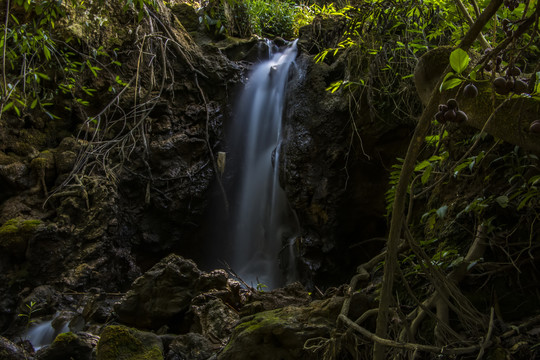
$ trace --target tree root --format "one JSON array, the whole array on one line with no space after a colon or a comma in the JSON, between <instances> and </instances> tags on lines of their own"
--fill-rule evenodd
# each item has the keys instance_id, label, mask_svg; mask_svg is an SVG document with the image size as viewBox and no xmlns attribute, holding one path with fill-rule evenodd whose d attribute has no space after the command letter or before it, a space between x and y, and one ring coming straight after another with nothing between
<instances>
[{"instance_id":1,"label":"tree root","mask_svg":"<svg viewBox=\"0 0 540 360\"><path fill-rule=\"evenodd\" d=\"M399 342L379 337L366 329L357 324L345 316L339 314L339 320L351 328L374 342L375 342L384 346L413 351L421 351L444 355L454 355L469 354L482 348L482 346L488 346L492 343L489 341L481 345L475 345L464 347L459 347L453 348L442 346L443 347L405 342Z\"/></svg>"}]
</instances>

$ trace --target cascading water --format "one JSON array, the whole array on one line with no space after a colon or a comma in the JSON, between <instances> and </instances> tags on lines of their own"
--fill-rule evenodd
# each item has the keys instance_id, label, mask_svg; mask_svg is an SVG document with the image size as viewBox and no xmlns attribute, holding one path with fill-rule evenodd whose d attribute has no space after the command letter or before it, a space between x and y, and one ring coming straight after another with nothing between
<instances>
[{"instance_id":1,"label":"cascading water","mask_svg":"<svg viewBox=\"0 0 540 360\"><path fill-rule=\"evenodd\" d=\"M282 52L273 53L271 45L270 59L257 64L250 75L237 107L233 125L231 130L230 143L232 158L229 162L236 171L234 178L235 186L231 203L231 218L230 222L233 246L232 267L242 279L252 286L260 283L271 288L282 284L278 260L283 241L292 236L291 221L294 216L289 209L286 197L278 179L282 120L285 100L285 94L290 68L297 54L296 41Z\"/></svg>"},{"instance_id":2,"label":"cascading water","mask_svg":"<svg viewBox=\"0 0 540 360\"><path fill-rule=\"evenodd\" d=\"M48 320L34 324L27 330L23 336L24 340L29 340L33 347L36 351L42 348L42 347L50 345L54 340L58 334L63 333L70 331L67 323L59 324L62 326L58 329L53 328L53 320Z\"/></svg>"}]
</instances>

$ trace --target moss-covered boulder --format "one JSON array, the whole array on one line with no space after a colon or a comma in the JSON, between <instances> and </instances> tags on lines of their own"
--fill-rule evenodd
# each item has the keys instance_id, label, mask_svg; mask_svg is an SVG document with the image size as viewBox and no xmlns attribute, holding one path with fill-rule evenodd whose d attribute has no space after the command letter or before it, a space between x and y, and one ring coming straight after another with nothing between
<instances>
[{"instance_id":1,"label":"moss-covered boulder","mask_svg":"<svg viewBox=\"0 0 540 360\"><path fill-rule=\"evenodd\" d=\"M153 333L145 332L123 326L113 325L106 328L102 333L97 346L97 355L96 360L158 360L163 359L163 344L159 337Z\"/></svg>"},{"instance_id":2,"label":"moss-covered boulder","mask_svg":"<svg viewBox=\"0 0 540 360\"><path fill-rule=\"evenodd\" d=\"M272 360L276 359L285 360L313 358L314 355L304 349L304 343L309 339L319 337L329 337L334 328L335 321L341 308L342 298L335 297L322 301L314 301L308 306L302 307L290 306L270 311L266 311L241 319L240 324L236 326L230 341L218 358L220 360L241 360L245 359Z\"/></svg>"},{"instance_id":3,"label":"moss-covered boulder","mask_svg":"<svg viewBox=\"0 0 540 360\"><path fill-rule=\"evenodd\" d=\"M41 223L41 220L25 220L18 218L6 221L0 228L0 248L4 254L7 254L18 257L23 257L26 251L29 239L33 236Z\"/></svg>"},{"instance_id":4,"label":"moss-covered boulder","mask_svg":"<svg viewBox=\"0 0 540 360\"><path fill-rule=\"evenodd\" d=\"M99 337L85 333L78 333L67 332L58 335L50 346L43 348L35 355L38 360L62 360L66 359L89 360L93 359L92 353L98 342Z\"/></svg>"}]
</instances>

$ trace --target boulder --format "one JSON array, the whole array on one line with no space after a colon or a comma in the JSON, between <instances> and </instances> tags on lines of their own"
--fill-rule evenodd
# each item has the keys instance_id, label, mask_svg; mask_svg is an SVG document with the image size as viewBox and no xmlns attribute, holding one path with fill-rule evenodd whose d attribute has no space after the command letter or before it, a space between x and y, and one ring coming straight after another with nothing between
<instances>
[{"instance_id":1,"label":"boulder","mask_svg":"<svg viewBox=\"0 0 540 360\"><path fill-rule=\"evenodd\" d=\"M4 337L0 336L0 360L24 360L28 358L24 351L20 348L14 343Z\"/></svg>"},{"instance_id":2,"label":"boulder","mask_svg":"<svg viewBox=\"0 0 540 360\"><path fill-rule=\"evenodd\" d=\"M62 360L66 359L89 360L93 360L93 352L98 342L99 337L91 334L81 332L81 333L66 332L58 335L50 346L40 349L36 354L36 360Z\"/></svg>"},{"instance_id":3,"label":"boulder","mask_svg":"<svg viewBox=\"0 0 540 360\"><path fill-rule=\"evenodd\" d=\"M41 220L25 220L18 218L6 221L0 228L0 248L4 254L21 258L25 254L29 240L35 233L38 228L41 224Z\"/></svg>"},{"instance_id":4,"label":"boulder","mask_svg":"<svg viewBox=\"0 0 540 360\"><path fill-rule=\"evenodd\" d=\"M216 346L211 343L207 338L200 334L196 333L188 333L188 334L177 336L171 343L165 360L208 360L217 350Z\"/></svg>"},{"instance_id":5,"label":"boulder","mask_svg":"<svg viewBox=\"0 0 540 360\"><path fill-rule=\"evenodd\" d=\"M222 345L230 338L234 325L239 319L238 313L232 309L220 299L210 299L212 300L200 299L203 300L200 304L192 305L191 309L194 315L194 324L191 330L198 332L215 344ZM197 298L193 300L196 302Z\"/></svg>"},{"instance_id":6,"label":"boulder","mask_svg":"<svg viewBox=\"0 0 540 360\"><path fill-rule=\"evenodd\" d=\"M308 306L289 306L282 308L263 312L242 318L234 330L230 341L218 358L220 360L242 360L246 359L271 360L278 359L283 360L304 359L313 358L314 354L310 354L303 346L308 339L319 337L329 338L334 328L336 319L341 309L343 298L334 297L326 300L318 300L313 302Z\"/></svg>"},{"instance_id":7,"label":"boulder","mask_svg":"<svg viewBox=\"0 0 540 360\"><path fill-rule=\"evenodd\" d=\"M201 273L194 262L173 254L163 259L143 275L134 281L131 288L121 301L115 305L115 310L122 322L139 328L156 329L168 324L181 317L188 311L192 299L195 295L194 290Z\"/></svg>"},{"instance_id":8,"label":"boulder","mask_svg":"<svg viewBox=\"0 0 540 360\"><path fill-rule=\"evenodd\" d=\"M126 360L147 359L158 360L163 359L163 344L160 338L155 334L117 325L113 325L105 328L100 337L97 347L97 355L96 360Z\"/></svg>"}]
</instances>

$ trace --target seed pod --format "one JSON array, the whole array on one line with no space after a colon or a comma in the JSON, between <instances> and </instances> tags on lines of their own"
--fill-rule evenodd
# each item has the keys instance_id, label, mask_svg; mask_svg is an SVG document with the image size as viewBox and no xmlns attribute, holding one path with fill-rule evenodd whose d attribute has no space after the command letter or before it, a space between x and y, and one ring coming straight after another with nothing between
<instances>
[{"instance_id":1,"label":"seed pod","mask_svg":"<svg viewBox=\"0 0 540 360\"><path fill-rule=\"evenodd\" d=\"M519 79L514 82L514 93L519 95L520 94L527 92L528 88L528 87L527 83L522 80L519 80Z\"/></svg>"},{"instance_id":2,"label":"seed pod","mask_svg":"<svg viewBox=\"0 0 540 360\"><path fill-rule=\"evenodd\" d=\"M440 104L439 107L439 112L445 113L448 109L448 106L444 104Z\"/></svg>"},{"instance_id":3,"label":"seed pod","mask_svg":"<svg viewBox=\"0 0 540 360\"><path fill-rule=\"evenodd\" d=\"M453 109L449 109L444 115L444 119L447 121L454 122L456 118L456 111Z\"/></svg>"},{"instance_id":4,"label":"seed pod","mask_svg":"<svg viewBox=\"0 0 540 360\"><path fill-rule=\"evenodd\" d=\"M468 117L466 113L460 110L456 112L455 122L460 123L464 122L468 120Z\"/></svg>"},{"instance_id":5,"label":"seed pod","mask_svg":"<svg viewBox=\"0 0 540 360\"><path fill-rule=\"evenodd\" d=\"M506 86L505 86L507 91L509 92L513 90L514 88L514 79L512 78L508 78L506 81Z\"/></svg>"},{"instance_id":6,"label":"seed pod","mask_svg":"<svg viewBox=\"0 0 540 360\"><path fill-rule=\"evenodd\" d=\"M531 123L529 130L530 133L539 134L540 134L540 120L536 120Z\"/></svg>"},{"instance_id":7,"label":"seed pod","mask_svg":"<svg viewBox=\"0 0 540 360\"><path fill-rule=\"evenodd\" d=\"M442 124L446 122L444 114L445 113L440 111L435 114L435 118L438 122Z\"/></svg>"},{"instance_id":8,"label":"seed pod","mask_svg":"<svg viewBox=\"0 0 540 360\"><path fill-rule=\"evenodd\" d=\"M470 83L466 85L464 89L463 94L465 97L470 99L475 98L478 94L478 90L476 86L474 84Z\"/></svg>"},{"instance_id":9,"label":"seed pod","mask_svg":"<svg viewBox=\"0 0 540 360\"><path fill-rule=\"evenodd\" d=\"M508 90L506 85L507 83L506 79L503 77L499 77L495 79L494 78L493 85L496 92L502 95L505 95L509 93L509 90Z\"/></svg>"},{"instance_id":10,"label":"seed pod","mask_svg":"<svg viewBox=\"0 0 540 360\"><path fill-rule=\"evenodd\" d=\"M521 71L518 67L514 66L510 68L509 68L506 73L509 76L515 76L513 77L519 76L521 75Z\"/></svg>"},{"instance_id":11,"label":"seed pod","mask_svg":"<svg viewBox=\"0 0 540 360\"><path fill-rule=\"evenodd\" d=\"M453 110L458 110L458 104L456 100L454 99L449 99L447 102L448 109Z\"/></svg>"}]
</instances>

